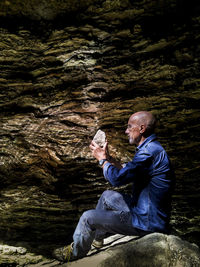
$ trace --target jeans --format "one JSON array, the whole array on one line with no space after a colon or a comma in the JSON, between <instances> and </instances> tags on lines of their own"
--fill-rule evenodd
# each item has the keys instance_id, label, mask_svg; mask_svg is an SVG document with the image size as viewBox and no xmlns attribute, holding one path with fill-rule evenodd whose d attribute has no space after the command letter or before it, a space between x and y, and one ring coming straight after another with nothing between
<instances>
[{"instance_id":1,"label":"jeans","mask_svg":"<svg viewBox=\"0 0 200 267\"><path fill-rule=\"evenodd\" d=\"M74 243L73 248L73 255L78 258L85 256L88 252L94 239L100 240L104 238L107 233L113 234L132 235L142 236L148 233L144 231L134 228L132 224L132 218L130 210L131 201L131 197L127 195L119 193L115 191L109 190L105 190L101 196L95 209L89 210L83 213L79 220L73 236Z\"/></svg>"}]
</instances>

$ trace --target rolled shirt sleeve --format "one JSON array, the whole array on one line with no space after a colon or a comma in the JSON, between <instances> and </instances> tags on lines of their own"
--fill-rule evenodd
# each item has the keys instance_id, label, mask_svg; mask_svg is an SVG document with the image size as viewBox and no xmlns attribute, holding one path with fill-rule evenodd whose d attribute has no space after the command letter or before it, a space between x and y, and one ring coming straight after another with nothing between
<instances>
[{"instance_id":1,"label":"rolled shirt sleeve","mask_svg":"<svg viewBox=\"0 0 200 267\"><path fill-rule=\"evenodd\" d=\"M111 165L112 167L112 164L108 162L104 165L103 172L103 174L106 180L109 181L108 174L108 169Z\"/></svg>"}]
</instances>

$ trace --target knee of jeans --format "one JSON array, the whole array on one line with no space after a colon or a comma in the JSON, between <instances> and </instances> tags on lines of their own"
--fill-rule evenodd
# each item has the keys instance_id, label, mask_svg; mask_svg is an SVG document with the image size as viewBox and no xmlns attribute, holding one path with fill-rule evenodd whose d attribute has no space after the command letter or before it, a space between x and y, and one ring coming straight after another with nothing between
<instances>
[{"instance_id":1,"label":"knee of jeans","mask_svg":"<svg viewBox=\"0 0 200 267\"><path fill-rule=\"evenodd\" d=\"M110 199L114 197L112 196L117 197L115 196L119 193L118 192L111 190L105 190L102 194L103 199Z\"/></svg>"},{"instance_id":2,"label":"knee of jeans","mask_svg":"<svg viewBox=\"0 0 200 267\"><path fill-rule=\"evenodd\" d=\"M93 228L94 214L93 210L89 210L87 211L86 211L82 214L81 219L83 224L86 225L87 225L91 228Z\"/></svg>"},{"instance_id":3,"label":"knee of jeans","mask_svg":"<svg viewBox=\"0 0 200 267\"><path fill-rule=\"evenodd\" d=\"M84 212L81 217L83 219L81 220L87 221L91 218L93 217L93 211L92 210L88 210Z\"/></svg>"},{"instance_id":4,"label":"knee of jeans","mask_svg":"<svg viewBox=\"0 0 200 267\"><path fill-rule=\"evenodd\" d=\"M105 190L102 194L103 197L106 197L111 195L113 191L111 190Z\"/></svg>"},{"instance_id":5,"label":"knee of jeans","mask_svg":"<svg viewBox=\"0 0 200 267\"><path fill-rule=\"evenodd\" d=\"M114 201L112 202L119 201L117 200L122 198L122 197L120 193L116 191L111 190L108 190L104 191L103 195L102 193L104 200Z\"/></svg>"}]
</instances>

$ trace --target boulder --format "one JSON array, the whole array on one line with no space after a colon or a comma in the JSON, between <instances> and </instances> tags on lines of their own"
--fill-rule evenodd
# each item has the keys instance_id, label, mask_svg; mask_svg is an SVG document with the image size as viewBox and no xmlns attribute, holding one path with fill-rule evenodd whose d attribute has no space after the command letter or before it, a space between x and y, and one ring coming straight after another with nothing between
<instances>
[{"instance_id":1,"label":"boulder","mask_svg":"<svg viewBox=\"0 0 200 267\"><path fill-rule=\"evenodd\" d=\"M133 237L124 237L119 235L115 235L112 239L106 239L106 245L97 255L95 250L88 255L89 256L74 262L65 264L62 266L80 267L78 266L85 267L83 266L97 267L95 266L104 267L111 267L115 266L120 267L145 267L149 266L160 267L196 267L200 266L200 251L198 246L194 244L187 242L176 236L172 235L168 235L157 233L153 233L141 238Z\"/></svg>"}]
</instances>

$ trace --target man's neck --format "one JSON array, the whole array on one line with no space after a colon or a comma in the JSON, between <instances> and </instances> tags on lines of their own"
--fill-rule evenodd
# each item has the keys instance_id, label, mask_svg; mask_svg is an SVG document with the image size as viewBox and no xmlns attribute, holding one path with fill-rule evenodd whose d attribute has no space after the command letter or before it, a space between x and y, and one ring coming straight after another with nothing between
<instances>
[{"instance_id":1,"label":"man's neck","mask_svg":"<svg viewBox=\"0 0 200 267\"><path fill-rule=\"evenodd\" d=\"M146 137L142 136L138 144L136 145L139 146L145 141Z\"/></svg>"}]
</instances>

